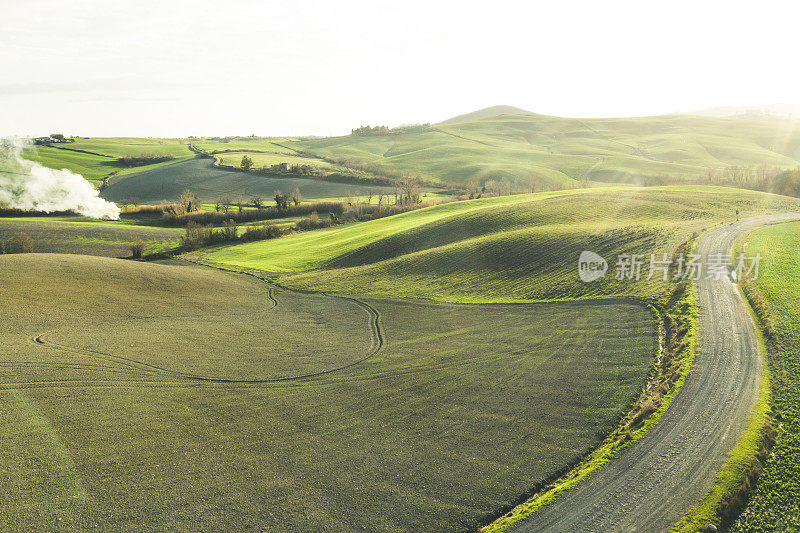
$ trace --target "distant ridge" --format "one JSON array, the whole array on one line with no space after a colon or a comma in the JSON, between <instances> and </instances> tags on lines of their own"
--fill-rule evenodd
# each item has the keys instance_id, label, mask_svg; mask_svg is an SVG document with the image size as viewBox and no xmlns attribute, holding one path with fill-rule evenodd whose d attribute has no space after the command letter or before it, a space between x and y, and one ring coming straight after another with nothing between
<instances>
[{"instance_id":1,"label":"distant ridge","mask_svg":"<svg viewBox=\"0 0 800 533\"><path fill-rule=\"evenodd\" d=\"M800 106L791 104L772 104L768 105L715 107L697 110L681 114L712 117L747 116L762 116L783 117L800 118Z\"/></svg>"},{"instance_id":2,"label":"distant ridge","mask_svg":"<svg viewBox=\"0 0 800 533\"><path fill-rule=\"evenodd\" d=\"M443 125L474 121L486 118L490 118L502 115L535 115L535 113L519 108L513 106L501 105L497 105L472 112L456 116L439 122L438 125Z\"/></svg>"}]
</instances>

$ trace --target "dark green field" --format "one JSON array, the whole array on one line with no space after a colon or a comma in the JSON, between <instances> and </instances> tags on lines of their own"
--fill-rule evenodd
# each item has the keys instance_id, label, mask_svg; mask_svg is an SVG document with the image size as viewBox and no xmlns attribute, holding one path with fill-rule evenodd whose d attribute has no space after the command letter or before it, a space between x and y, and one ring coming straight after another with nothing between
<instances>
[{"instance_id":1,"label":"dark green field","mask_svg":"<svg viewBox=\"0 0 800 533\"><path fill-rule=\"evenodd\" d=\"M204 202L212 203L225 196L234 200L241 195L247 200L256 194L270 200L278 190L287 193L298 187L304 198L340 197L350 194L358 195L370 192L387 194L395 192L393 187L369 186L325 181L307 178L273 177L219 169L213 167L210 159L194 159L187 161L168 165L112 180L110 186L101 192L101 196L109 201L120 202L135 199L143 203L175 202L184 190L189 189L196 193Z\"/></svg>"},{"instance_id":2,"label":"dark green field","mask_svg":"<svg viewBox=\"0 0 800 533\"><path fill-rule=\"evenodd\" d=\"M79 256L26 254L0 257L0 300L4 301L3 354L0 363L0 464L0 521L5 529L269 530L280 531L344 530L425 531L472 528L593 447L614 427L618 414L642 388L653 359L656 322L647 308L619 301L475 306L372 299L361 302L273 289L258 279L200 267L150 264Z\"/></svg>"}]
</instances>

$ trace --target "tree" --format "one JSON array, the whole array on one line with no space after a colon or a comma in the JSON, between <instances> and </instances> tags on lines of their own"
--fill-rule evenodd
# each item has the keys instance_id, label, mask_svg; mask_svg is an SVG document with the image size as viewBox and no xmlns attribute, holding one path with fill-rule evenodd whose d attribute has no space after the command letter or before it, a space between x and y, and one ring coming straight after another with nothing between
<instances>
[{"instance_id":1,"label":"tree","mask_svg":"<svg viewBox=\"0 0 800 533\"><path fill-rule=\"evenodd\" d=\"M253 196L251 201L253 206L257 209L261 209L264 205L264 201L262 197L258 195L254 195L256 196Z\"/></svg>"},{"instance_id":2,"label":"tree","mask_svg":"<svg viewBox=\"0 0 800 533\"><path fill-rule=\"evenodd\" d=\"M247 155L246 154L242 157L241 164L241 168L246 171L248 171L252 168L253 164L253 160Z\"/></svg>"},{"instance_id":3,"label":"tree","mask_svg":"<svg viewBox=\"0 0 800 533\"><path fill-rule=\"evenodd\" d=\"M294 204L296 206L300 204L302 200L302 196L300 191L299 188L295 188L292 192L290 196L291 200Z\"/></svg>"},{"instance_id":4,"label":"tree","mask_svg":"<svg viewBox=\"0 0 800 533\"><path fill-rule=\"evenodd\" d=\"M419 180L412 178L404 178L398 182L396 193L395 195L396 199L396 205L398 202L402 205L411 205L420 203L420 193Z\"/></svg>"},{"instance_id":5,"label":"tree","mask_svg":"<svg viewBox=\"0 0 800 533\"><path fill-rule=\"evenodd\" d=\"M51 134L50 137L55 140L59 142L63 141L65 137L63 134Z\"/></svg>"},{"instance_id":6,"label":"tree","mask_svg":"<svg viewBox=\"0 0 800 533\"><path fill-rule=\"evenodd\" d=\"M201 210L202 205L198 196L194 193L187 189L181 195L179 199L179 203L181 207L184 212L189 213Z\"/></svg>"},{"instance_id":7,"label":"tree","mask_svg":"<svg viewBox=\"0 0 800 533\"><path fill-rule=\"evenodd\" d=\"M283 210L287 208L289 200L289 196L285 195L278 191L274 197L276 205L279 210Z\"/></svg>"}]
</instances>

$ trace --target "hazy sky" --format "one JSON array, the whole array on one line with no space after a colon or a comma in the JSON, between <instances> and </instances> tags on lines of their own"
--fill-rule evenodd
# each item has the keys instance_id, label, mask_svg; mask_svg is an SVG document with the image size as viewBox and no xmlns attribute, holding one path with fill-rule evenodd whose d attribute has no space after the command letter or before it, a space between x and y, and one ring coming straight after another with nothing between
<instances>
[{"instance_id":1,"label":"hazy sky","mask_svg":"<svg viewBox=\"0 0 800 533\"><path fill-rule=\"evenodd\" d=\"M0 135L62 133L93 136L110 135L154 136L342 134L361 124L427 122L497 104L515 105L538 113L567 116L634 116L693 110L713 106L800 102L800 70L796 56L799 10L787 2L656 2L484 1L480 2L398 1L246 1L0 0Z\"/></svg>"}]
</instances>

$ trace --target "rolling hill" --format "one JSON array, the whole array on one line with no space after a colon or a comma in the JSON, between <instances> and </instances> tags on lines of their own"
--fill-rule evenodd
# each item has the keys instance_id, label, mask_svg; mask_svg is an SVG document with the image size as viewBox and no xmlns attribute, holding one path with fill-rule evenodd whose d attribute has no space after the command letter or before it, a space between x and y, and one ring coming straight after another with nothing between
<instances>
[{"instance_id":1,"label":"rolling hill","mask_svg":"<svg viewBox=\"0 0 800 533\"><path fill-rule=\"evenodd\" d=\"M503 115L533 115L534 113L517 107L505 105L498 105L455 116L437 123L437 125L444 125L461 123L497 117Z\"/></svg>"},{"instance_id":2,"label":"rolling hill","mask_svg":"<svg viewBox=\"0 0 800 533\"><path fill-rule=\"evenodd\" d=\"M718 117L679 115L631 118L586 119L545 116L506 106L497 106L446 120L440 124L400 127L386 133L332 137L276 138L240 137L192 139L191 143L204 150L221 152L226 163L235 164L247 153L259 165L303 163L317 169L393 176L410 175L448 186L467 187L479 192L484 186L501 185L517 192L526 192L618 184L645 185L702 184L758 188L756 181L774 170L800 167L800 120L753 115ZM173 154L176 162L193 156L184 139L79 139L70 147L100 153L96 155L45 147L25 155L53 168L67 168L97 180L117 169L111 158L127 153L162 152ZM114 181L119 181L137 170L151 170L156 180L162 170L168 178L176 174L170 163L121 171ZM228 195L247 194L232 182ZM191 187L192 172L179 179Z\"/></svg>"},{"instance_id":3,"label":"rolling hill","mask_svg":"<svg viewBox=\"0 0 800 533\"><path fill-rule=\"evenodd\" d=\"M626 295L657 298L675 285L672 281L662 282L657 276L647 281L650 255L666 253L670 258L697 234L714 225L741 217L765 213L800 211L800 200L762 193L726 188L690 186L645 188L621 187L537 193L450 203L364 223L302 233L275 240L225 247L196 257L205 262L269 274L285 285L301 289L421 298L466 302L505 302ZM598 253L609 262L609 272L602 280L584 284L577 277L577 260L583 249ZM642 253L647 260L640 281L615 280L615 262L619 253Z\"/></svg>"},{"instance_id":4,"label":"rolling hill","mask_svg":"<svg viewBox=\"0 0 800 533\"><path fill-rule=\"evenodd\" d=\"M591 185L622 184L650 185L688 183L708 183L747 186L748 177L737 175L731 167L767 167L794 168L800 165L800 121L753 116L717 118L680 115L635 118L583 119L528 114L494 116L472 121L402 130L383 135L357 135L299 140L286 143L290 147L339 161L358 161L447 183L481 185L490 180L509 180L517 190L543 190Z\"/></svg>"}]
</instances>

